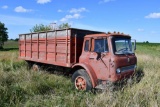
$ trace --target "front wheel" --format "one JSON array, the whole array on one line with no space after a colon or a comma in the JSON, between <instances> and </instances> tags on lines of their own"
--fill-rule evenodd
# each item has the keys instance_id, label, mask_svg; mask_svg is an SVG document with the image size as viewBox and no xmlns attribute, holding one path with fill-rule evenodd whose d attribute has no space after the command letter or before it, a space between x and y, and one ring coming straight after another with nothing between
<instances>
[{"instance_id":1,"label":"front wheel","mask_svg":"<svg viewBox=\"0 0 160 107\"><path fill-rule=\"evenodd\" d=\"M80 69L76 71L72 76L72 82L73 82L76 89L79 90L88 91L92 89L93 87L89 76L85 70L84 69Z\"/></svg>"}]
</instances>

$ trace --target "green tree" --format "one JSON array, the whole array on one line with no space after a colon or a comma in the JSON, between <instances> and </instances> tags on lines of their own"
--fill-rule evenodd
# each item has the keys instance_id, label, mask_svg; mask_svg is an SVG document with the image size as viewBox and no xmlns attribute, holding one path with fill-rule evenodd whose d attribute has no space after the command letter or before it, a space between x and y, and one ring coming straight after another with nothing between
<instances>
[{"instance_id":1,"label":"green tree","mask_svg":"<svg viewBox=\"0 0 160 107\"><path fill-rule=\"evenodd\" d=\"M51 27L46 25L46 26L42 24L37 25L37 23L31 30L30 28L30 32L38 32L51 30L53 29Z\"/></svg>"},{"instance_id":2,"label":"green tree","mask_svg":"<svg viewBox=\"0 0 160 107\"><path fill-rule=\"evenodd\" d=\"M72 26L67 23L63 23L59 25L58 28L61 29L66 29L71 27Z\"/></svg>"},{"instance_id":3,"label":"green tree","mask_svg":"<svg viewBox=\"0 0 160 107\"><path fill-rule=\"evenodd\" d=\"M31 30L30 28L30 32L38 32L52 30L56 29L57 28L52 28L51 25L46 25L46 26L42 24L38 24L40 25L36 24ZM67 23L63 23L59 25L57 29L66 29L71 27L72 26Z\"/></svg>"},{"instance_id":4,"label":"green tree","mask_svg":"<svg viewBox=\"0 0 160 107\"><path fill-rule=\"evenodd\" d=\"M4 42L8 40L8 34L7 30L8 30L5 26L5 24L0 22L0 48L3 48Z\"/></svg>"}]
</instances>

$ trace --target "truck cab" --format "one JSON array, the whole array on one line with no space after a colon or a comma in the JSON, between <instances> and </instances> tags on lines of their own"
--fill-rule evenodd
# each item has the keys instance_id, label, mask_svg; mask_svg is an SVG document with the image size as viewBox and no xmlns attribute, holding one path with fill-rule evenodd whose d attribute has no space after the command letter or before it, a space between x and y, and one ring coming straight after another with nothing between
<instances>
[{"instance_id":1,"label":"truck cab","mask_svg":"<svg viewBox=\"0 0 160 107\"><path fill-rule=\"evenodd\" d=\"M81 55L79 58L79 63L74 66L79 66L83 67L83 69L79 69L73 74L72 79L75 84L75 87L80 90L89 90L92 88L99 88L104 84L106 87L106 84L111 82L114 83L123 79L131 77L135 71L137 63L137 58L136 58L134 50L136 49L136 46L135 41L131 41L131 36L123 34L118 32L119 33L113 32L115 33L110 33L94 34L86 35L84 38L83 46Z\"/></svg>"}]
</instances>

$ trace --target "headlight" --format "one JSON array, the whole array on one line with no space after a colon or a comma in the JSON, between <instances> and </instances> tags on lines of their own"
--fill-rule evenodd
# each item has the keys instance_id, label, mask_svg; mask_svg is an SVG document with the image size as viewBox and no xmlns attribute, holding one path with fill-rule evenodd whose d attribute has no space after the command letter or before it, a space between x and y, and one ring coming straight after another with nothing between
<instances>
[{"instance_id":1,"label":"headlight","mask_svg":"<svg viewBox=\"0 0 160 107\"><path fill-rule=\"evenodd\" d=\"M136 69L138 67L135 65L134 69Z\"/></svg>"},{"instance_id":2,"label":"headlight","mask_svg":"<svg viewBox=\"0 0 160 107\"><path fill-rule=\"evenodd\" d=\"M116 71L117 74L121 73L121 71L119 67Z\"/></svg>"}]
</instances>

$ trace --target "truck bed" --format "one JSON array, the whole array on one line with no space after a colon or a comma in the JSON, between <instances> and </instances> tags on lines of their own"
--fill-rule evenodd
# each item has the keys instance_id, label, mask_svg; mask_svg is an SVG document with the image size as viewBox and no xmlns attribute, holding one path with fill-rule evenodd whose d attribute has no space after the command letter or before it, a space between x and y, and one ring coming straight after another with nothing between
<instances>
[{"instance_id":1,"label":"truck bed","mask_svg":"<svg viewBox=\"0 0 160 107\"><path fill-rule=\"evenodd\" d=\"M57 30L42 32L34 33L20 34L19 37L19 58L28 61L38 62L48 64L59 65L57 66L71 67L73 64L78 62L79 61L79 57L81 54L82 50L83 40L85 35L88 34L103 33L101 32L86 30L71 28L70 28L68 29Z\"/></svg>"}]
</instances>

